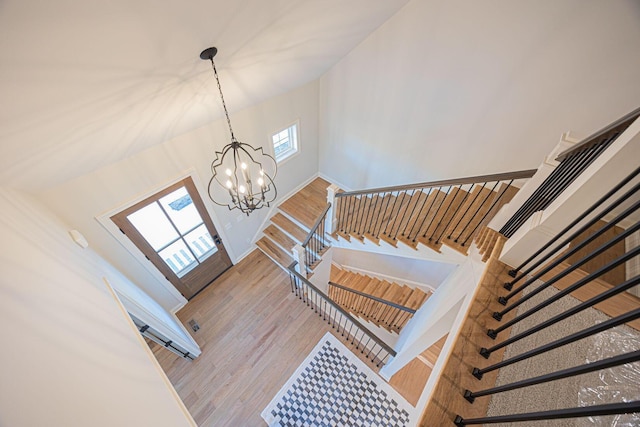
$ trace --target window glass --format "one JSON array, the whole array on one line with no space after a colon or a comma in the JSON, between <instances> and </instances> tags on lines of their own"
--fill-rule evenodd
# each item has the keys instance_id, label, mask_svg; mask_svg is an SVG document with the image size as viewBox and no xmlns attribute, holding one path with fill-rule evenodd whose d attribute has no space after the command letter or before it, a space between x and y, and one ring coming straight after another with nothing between
<instances>
[{"instance_id":1,"label":"window glass","mask_svg":"<svg viewBox=\"0 0 640 427\"><path fill-rule=\"evenodd\" d=\"M298 151L297 130L297 125L293 123L293 125L272 135L272 139L276 161L279 162L285 159Z\"/></svg>"},{"instance_id":2,"label":"window glass","mask_svg":"<svg viewBox=\"0 0 640 427\"><path fill-rule=\"evenodd\" d=\"M164 249L158 252L159 255L178 277L181 277L197 265L197 263L191 252L187 247L182 239L175 242Z\"/></svg>"},{"instance_id":3,"label":"window glass","mask_svg":"<svg viewBox=\"0 0 640 427\"><path fill-rule=\"evenodd\" d=\"M192 200L185 187L182 187L177 190L159 199L159 201L165 211L181 234L187 233L203 222Z\"/></svg>"},{"instance_id":4,"label":"window glass","mask_svg":"<svg viewBox=\"0 0 640 427\"><path fill-rule=\"evenodd\" d=\"M156 251L162 248L179 237L177 232L160 207L157 203L154 202L127 216L127 218L136 228L145 239Z\"/></svg>"},{"instance_id":5,"label":"window glass","mask_svg":"<svg viewBox=\"0 0 640 427\"><path fill-rule=\"evenodd\" d=\"M197 257L199 261L202 261L217 251L217 248L205 225L203 224L183 237L193 252Z\"/></svg>"}]
</instances>

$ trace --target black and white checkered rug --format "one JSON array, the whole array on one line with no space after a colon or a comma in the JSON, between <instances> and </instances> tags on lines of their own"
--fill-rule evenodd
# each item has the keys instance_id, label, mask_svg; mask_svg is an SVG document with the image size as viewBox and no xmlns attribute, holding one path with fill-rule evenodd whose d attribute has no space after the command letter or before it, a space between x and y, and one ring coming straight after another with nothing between
<instances>
[{"instance_id":1,"label":"black and white checkered rug","mask_svg":"<svg viewBox=\"0 0 640 427\"><path fill-rule=\"evenodd\" d=\"M408 426L413 408L394 390L331 334L327 333L261 414L269 426Z\"/></svg>"}]
</instances>

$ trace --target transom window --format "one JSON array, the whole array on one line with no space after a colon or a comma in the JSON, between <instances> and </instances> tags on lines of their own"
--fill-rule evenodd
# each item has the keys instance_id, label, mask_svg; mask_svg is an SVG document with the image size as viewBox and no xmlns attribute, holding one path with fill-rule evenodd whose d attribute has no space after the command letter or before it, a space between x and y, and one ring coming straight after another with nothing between
<instances>
[{"instance_id":1,"label":"transom window","mask_svg":"<svg viewBox=\"0 0 640 427\"><path fill-rule=\"evenodd\" d=\"M178 277L181 277L217 251L217 247L185 187L181 187L163 197L126 216L149 244Z\"/></svg>"},{"instance_id":2,"label":"transom window","mask_svg":"<svg viewBox=\"0 0 640 427\"><path fill-rule=\"evenodd\" d=\"M294 124L272 135L272 140L274 148L274 152L276 161L280 162L294 154L298 151L297 124Z\"/></svg>"}]
</instances>

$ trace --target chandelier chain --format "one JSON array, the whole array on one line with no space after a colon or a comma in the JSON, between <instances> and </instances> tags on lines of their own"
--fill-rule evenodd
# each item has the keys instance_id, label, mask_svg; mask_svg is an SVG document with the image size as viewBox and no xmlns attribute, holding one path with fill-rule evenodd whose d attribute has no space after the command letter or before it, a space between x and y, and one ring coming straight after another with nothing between
<instances>
[{"instance_id":1,"label":"chandelier chain","mask_svg":"<svg viewBox=\"0 0 640 427\"><path fill-rule=\"evenodd\" d=\"M232 127L224 98L219 79L218 75L213 58L210 58L215 77L217 85L220 95L222 102L223 107L227 122L231 136L232 143L236 141Z\"/></svg>"}]
</instances>

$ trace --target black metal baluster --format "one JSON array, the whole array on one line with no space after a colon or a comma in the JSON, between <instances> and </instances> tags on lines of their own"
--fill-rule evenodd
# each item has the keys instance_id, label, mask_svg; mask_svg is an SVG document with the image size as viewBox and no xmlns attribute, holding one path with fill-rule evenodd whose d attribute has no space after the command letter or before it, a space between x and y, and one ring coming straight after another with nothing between
<instances>
[{"instance_id":1,"label":"black metal baluster","mask_svg":"<svg viewBox=\"0 0 640 427\"><path fill-rule=\"evenodd\" d=\"M365 218L365 222L364 220L362 231L360 234L363 235L367 232L369 227L370 227L371 218L370 213L371 215L375 195L373 194L369 194L370 197L368 197L369 201L367 208Z\"/></svg>"},{"instance_id":2,"label":"black metal baluster","mask_svg":"<svg viewBox=\"0 0 640 427\"><path fill-rule=\"evenodd\" d=\"M402 225L413 200L416 190L414 189L409 197L409 201L405 208L403 212L402 217L394 234L393 239L397 239L397 236L400 231L400 228L402 228ZM404 229L407 226L406 223L403 229L402 235L404 235ZM415 208L415 204L417 204L417 199L414 205L414 210ZM407 223L410 219L410 215L408 219L407 217Z\"/></svg>"},{"instance_id":3,"label":"black metal baluster","mask_svg":"<svg viewBox=\"0 0 640 427\"><path fill-rule=\"evenodd\" d=\"M512 390L570 377L601 370L607 369L613 367L635 362L640 360L640 350L623 354L598 361L578 366L523 380L475 392L468 390L464 392L464 398L473 404L475 398Z\"/></svg>"},{"instance_id":4,"label":"black metal baluster","mask_svg":"<svg viewBox=\"0 0 640 427\"><path fill-rule=\"evenodd\" d=\"M456 224L452 229L450 234L449 234L447 238L450 239L470 209L474 204L478 196L481 194L487 183L488 182L484 182L482 186L478 192L477 191L475 195L471 202L467 207L465 211L460 218ZM472 189L475 184L472 184L468 194L470 193ZM457 244L457 239L455 241Z\"/></svg>"},{"instance_id":5,"label":"black metal baluster","mask_svg":"<svg viewBox=\"0 0 640 427\"><path fill-rule=\"evenodd\" d=\"M390 220L393 218L393 222L392 220L387 223L387 227L385 227L385 232L383 232L383 234L389 236L387 237L391 237L392 231L394 226L397 219L397 217L402 206L402 202L404 201L405 192L404 191L400 192L399 190L396 195L396 199L394 200L394 204L391 211L391 216ZM402 200L399 204L399 206L398 210L396 214L394 214L395 207L397 203L400 198L400 194L402 194ZM391 229L390 227L389 233L387 233L387 229L389 228L389 222L391 225Z\"/></svg>"},{"instance_id":6,"label":"black metal baluster","mask_svg":"<svg viewBox=\"0 0 640 427\"><path fill-rule=\"evenodd\" d=\"M458 210L460 206L460 204L456 209L456 210L452 215L447 223L443 228L440 234L434 243L438 244L443 236ZM445 215L450 210L454 203L462 187L463 186L458 186L457 188L456 186L456 191L448 207L444 210ZM432 235L432 238L435 234L437 230L437 226Z\"/></svg>"},{"instance_id":7,"label":"black metal baluster","mask_svg":"<svg viewBox=\"0 0 640 427\"><path fill-rule=\"evenodd\" d=\"M554 410L515 414L488 417L465 419L458 415L454 418L454 424L458 427L463 427L469 425L489 424L531 421L585 417L623 414L640 412L640 401L634 401L630 402L596 405L583 407L569 408Z\"/></svg>"},{"instance_id":8,"label":"black metal baluster","mask_svg":"<svg viewBox=\"0 0 640 427\"><path fill-rule=\"evenodd\" d=\"M640 245L632 250L610 262L604 266L556 294L545 301L517 316L515 318L495 329L489 329L487 334L494 339L497 334L516 323L520 321L561 298L608 272L636 256L640 254ZM552 284L550 282L546 282L500 313L505 313L520 305L526 299L530 298L530 295L538 293L547 288ZM637 223L635 229L640 229L640 223Z\"/></svg>"},{"instance_id":9,"label":"black metal baluster","mask_svg":"<svg viewBox=\"0 0 640 427\"><path fill-rule=\"evenodd\" d=\"M552 203L562 191L564 191L608 146L610 142L616 139L618 135L616 134L602 143L575 154L576 162L572 161L567 167L568 173L563 173L556 183L549 186L549 191L540 198L526 213L520 225L526 221L533 212L544 209ZM504 236L510 237L518 228L513 228ZM563 162L558 168L562 168Z\"/></svg>"},{"instance_id":10,"label":"black metal baluster","mask_svg":"<svg viewBox=\"0 0 640 427\"><path fill-rule=\"evenodd\" d=\"M509 238L529 217L542 204L539 202L549 198L553 191L574 169L576 165L587 157L587 151L584 151L566 159L557 166L551 173L516 212L513 216L514 222L508 221L499 232Z\"/></svg>"},{"instance_id":11,"label":"black metal baluster","mask_svg":"<svg viewBox=\"0 0 640 427\"><path fill-rule=\"evenodd\" d=\"M505 193L509 188L513 182L512 179L505 187L503 191L497 196L487 211L478 223L471 232L466 238L460 246L465 246L467 240L473 236L475 232L484 222L487 216L490 214L494 207L500 200Z\"/></svg>"},{"instance_id":12,"label":"black metal baluster","mask_svg":"<svg viewBox=\"0 0 640 427\"><path fill-rule=\"evenodd\" d=\"M347 218L346 214L347 210L346 209L347 201L344 196L336 199L339 200L339 206L340 216L339 220L338 229L343 232L345 231L345 223Z\"/></svg>"},{"instance_id":13,"label":"black metal baluster","mask_svg":"<svg viewBox=\"0 0 640 427\"><path fill-rule=\"evenodd\" d=\"M638 201L615 218L606 224L586 239L569 251L565 253L538 272L531 278L526 281L520 286L506 295L499 298L499 302L504 305L514 296L522 290L529 286L545 274L552 270L566 260L610 229L637 210L640 206L640 201ZM591 258L606 249L605 245L600 246L599 248L591 252ZM630 233L628 227L623 234L627 237ZM587 262L584 258L579 261ZM578 266L574 263L574 270ZM639 226L636 223L635 227ZM595 252L599 250L600 252Z\"/></svg>"},{"instance_id":14,"label":"black metal baluster","mask_svg":"<svg viewBox=\"0 0 640 427\"><path fill-rule=\"evenodd\" d=\"M411 227L411 231L410 229L406 239L410 239L415 243L416 239L420 233L420 230L424 224L424 221L427 217L429 213L429 209L424 213L424 208L426 205L430 195L434 187L431 187L427 193L421 206L417 216ZM411 235L413 234L413 230L420 219L420 215L425 215L422 217L422 221L420 225L416 231L416 233L413 237L413 239L411 239ZM424 193L424 189L422 192Z\"/></svg>"},{"instance_id":15,"label":"black metal baluster","mask_svg":"<svg viewBox=\"0 0 640 427\"><path fill-rule=\"evenodd\" d=\"M635 277L604 292L545 321L525 331L507 339L504 341L489 348L481 348L480 353L483 357L488 358L491 353L497 350L522 339L548 327L580 312L611 297L621 293L639 284L640 284L640 275L636 275Z\"/></svg>"},{"instance_id":16,"label":"black metal baluster","mask_svg":"<svg viewBox=\"0 0 640 427\"><path fill-rule=\"evenodd\" d=\"M393 204L391 209L390 214L382 234L384 235L388 235L387 232L388 227L389 229L389 225L393 223L392 220L395 221L395 218L394 211L400 197L400 192L396 192Z\"/></svg>"},{"instance_id":17,"label":"black metal baluster","mask_svg":"<svg viewBox=\"0 0 640 427\"><path fill-rule=\"evenodd\" d=\"M436 211L435 211L434 215L429 224L423 236L421 237L425 238L433 222L436 218L440 209L444 203L447 197L452 189L452 186L449 186L449 188L442 199ZM437 229L439 222L437 223L435 228ZM429 241L433 240L431 239L433 238L429 237Z\"/></svg>"},{"instance_id":18,"label":"black metal baluster","mask_svg":"<svg viewBox=\"0 0 640 427\"><path fill-rule=\"evenodd\" d=\"M449 227L450 224L465 203L469 195L470 195L475 184L471 184L468 191L466 191L463 199L460 203L451 217L448 224L444 228L443 232L438 239L439 240L441 239L444 233ZM448 234L447 239L451 239L451 235L466 213L466 209L465 211L458 221L458 223L452 228L450 233ZM460 189L464 191L461 184Z\"/></svg>"},{"instance_id":19,"label":"black metal baluster","mask_svg":"<svg viewBox=\"0 0 640 427\"><path fill-rule=\"evenodd\" d=\"M458 236L453 242L458 243L461 237L464 233L469 225L473 223L475 218L491 195L493 195L496 188L500 182L501 181L496 181L494 185L491 190L487 194L478 207L472 216Z\"/></svg>"},{"instance_id":20,"label":"black metal baluster","mask_svg":"<svg viewBox=\"0 0 640 427\"><path fill-rule=\"evenodd\" d=\"M428 195L424 197L424 200L422 201L422 205L420 205L420 209L416 215L416 217L413 221L413 225L412 223L409 227L409 223L414 214L422 196L424 193L423 189L418 190L419 194L418 196L418 200L416 200L416 204L414 205L408 220L407 219L407 224L402 231L402 237L405 237L405 231L410 230L406 235L407 239L410 239L413 232L413 229L416 225L420 216L420 212L422 212L422 209L427 202Z\"/></svg>"},{"instance_id":21,"label":"black metal baluster","mask_svg":"<svg viewBox=\"0 0 640 427\"><path fill-rule=\"evenodd\" d=\"M358 230L357 232L360 213L360 207L362 203L362 196L358 194L356 201L356 206L354 210L353 217L354 215L354 224L351 230L351 232L354 236L358 234Z\"/></svg>"},{"instance_id":22,"label":"black metal baluster","mask_svg":"<svg viewBox=\"0 0 640 427\"><path fill-rule=\"evenodd\" d=\"M368 231L371 235L377 238L376 232L375 232L377 225L379 219L382 211L382 207L384 204L384 199L386 192L381 193L377 193L377 197L376 204L374 211L374 218L372 222L371 227ZM379 203L379 208L378 206Z\"/></svg>"},{"instance_id":23,"label":"black metal baluster","mask_svg":"<svg viewBox=\"0 0 640 427\"><path fill-rule=\"evenodd\" d=\"M618 191L631 181L640 171L638 167L634 172L622 181L611 190L592 205L573 221L520 265L508 273L515 278L504 287L510 291L512 286L535 269L567 244L584 232L640 189L640 182L625 193L581 227L565 239L552 250L542 258L532 265L525 271L516 277L517 272L532 261L562 237L566 233L579 223Z\"/></svg>"},{"instance_id":24,"label":"black metal baluster","mask_svg":"<svg viewBox=\"0 0 640 427\"><path fill-rule=\"evenodd\" d=\"M353 229L353 225L356 201L355 196L349 196L349 212L348 216L349 218L348 227L345 234L349 235Z\"/></svg>"},{"instance_id":25,"label":"black metal baluster","mask_svg":"<svg viewBox=\"0 0 640 427\"><path fill-rule=\"evenodd\" d=\"M378 224L378 229L375 235L376 238L379 238L380 234L383 230L383 223L385 222L385 218L387 210L388 209L390 204L391 204L391 200L394 196L393 197L393 192L391 191L384 197L387 197L386 203L384 207L381 211L381 218L379 226Z\"/></svg>"},{"instance_id":26,"label":"black metal baluster","mask_svg":"<svg viewBox=\"0 0 640 427\"><path fill-rule=\"evenodd\" d=\"M559 339L526 352L481 369L474 367L472 373L477 379L482 379L483 375L487 373L549 351L563 346L623 324L633 321L640 318L640 308L608 320Z\"/></svg>"},{"instance_id":27,"label":"black metal baluster","mask_svg":"<svg viewBox=\"0 0 640 427\"><path fill-rule=\"evenodd\" d=\"M366 336L368 337L366 344L362 346L361 350L361 354L364 354L364 352L368 345L371 340L371 337L370 336Z\"/></svg>"}]
</instances>

